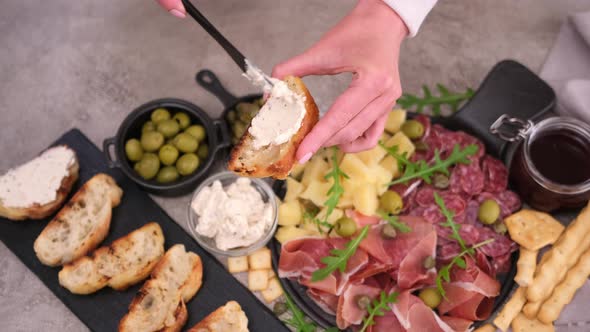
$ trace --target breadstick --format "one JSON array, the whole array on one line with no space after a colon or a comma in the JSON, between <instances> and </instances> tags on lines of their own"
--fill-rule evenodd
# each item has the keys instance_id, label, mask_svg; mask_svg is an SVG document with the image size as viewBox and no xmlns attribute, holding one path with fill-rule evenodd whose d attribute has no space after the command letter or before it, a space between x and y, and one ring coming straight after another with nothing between
<instances>
[{"instance_id":1,"label":"breadstick","mask_svg":"<svg viewBox=\"0 0 590 332\"><path fill-rule=\"evenodd\" d=\"M496 332L496 327L490 324L484 324L472 332Z\"/></svg>"},{"instance_id":2,"label":"breadstick","mask_svg":"<svg viewBox=\"0 0 590 332\"><path fill-rule=\"evenodd\" d=\"M524 306L522 310L523 314L528 318L530 319L534 319L536 318L541 306L543 303L543 301L539 301L535 302L527 302Z\"/></svg>"},{"instance_id":3,"label":"breadstick","mask_svg":"<svg viewBox=\"0 0 590 332\"><path fill-rule=\"evenodd\" d=\"M528 300L534 302L541 301L549 297L555 287L561 280L569 269L581 255L590 245L590 203L565 230L551 249L550 256L547 260L539 265L535 278L528 288L527 295Z\"/></svg>"},{"instance_id":4,"label":"breadstick","mask_svg":"<svg viewBox=\"0 0 590 332\"><path fill-rule=\"evenodd\" d=\"M565 278L555 289L552 295L542 305L538 315L539 320L544 323L550 323L556 320L559 316L565 305L570 303L578 289L582 287L590 275L590 250L587 250L572 269L568 271Z\"/></svg>"},{"instance_id":5,"label":"breadstick","mask_svg":"<svg viewBox=\"0 0 590 332\"><path fill-rule=\"evenodd\" d=\"M544 324L536 319L528 319L524 314L520 314L512 321L512 328L513 332L554 332L555 330L553 324Z\"/></svg>"},{"instance_id":6,"label":"breadstick","mask_svg":"<svg viewBox=\"0 0 590 332\"><path fill-rule=\"evenodd\" d=\"M517 273L514 279L517 284L522 287L528 287L534 278L534 274L536 269L538 251L532 251L524 248L520 248L519 258L517 264Z\"/></svg>"},{"instance_id":7,"label":"breadstick","mask_svg":"<svg viewBox=\"0 0 590 332\"><path fill-rule=\"evenodd\" d=\"M493 322L496 327L503 331L507 331L512 321L521 311L526 301L526 288L519 287L514 293L510 299L503 307L499 313L496 317Z\"/></svg>"}]
</instances>

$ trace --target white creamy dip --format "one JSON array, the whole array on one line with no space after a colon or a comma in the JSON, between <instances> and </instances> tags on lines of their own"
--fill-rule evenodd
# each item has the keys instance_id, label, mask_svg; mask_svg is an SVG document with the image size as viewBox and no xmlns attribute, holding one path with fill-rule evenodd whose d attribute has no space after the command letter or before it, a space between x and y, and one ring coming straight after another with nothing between
<instances>
[{"instance_id":1,"label":"white creamy dip","mask_svg":"<svg viewBox=\"0 0 590 332\"><path fill-rule=\"evenodd\" d=\"M196 196L190 205L199 218L196 228L197 233L206 237L214 238L216 246L221 250L226 250L239 247L249 246L261 238L272 225L273 221L273 215L272 204L264 202L260 193L251 185L251 181L246 178L240 178L225 189L219 181L215 181L211 186L203 188Z\"/></svg>"},{"instance_id":2,"label":"white creamy dip","mask_svg":"<svg viewBox=\"0 0 590 332\"><path fill-rule=\"evenodd\" d=\"M59 146L46 151L36 158L18 167L11 169L5 174L0 177L0 201L4 206L17 208L28 207L34 204L44 205L55 200L62 181L69 173L69 168L75 161L75 155L73 151L63 146Z\"/></svg>"},{"instance_id":3,"label":"white creamy dip","mask_svg":"<svg viewBox=\"0 0 590 332\"><path fill-rule=\"evenodd\" d=\"M252 120L249 132L253 137L253 145L255 149L260 149L266 146L273 145L279 145L289 141L293 135L295 135L300 128L306 112L305 107L305 96L300 95L292 91L285 82L277 79L271 78L272 86L264 79L264 73L246 60L247 68L246 77L251 80L254 84L262 87L264 91L269 93L269 97L256 116Z\"/></svg>"}]
</instances>

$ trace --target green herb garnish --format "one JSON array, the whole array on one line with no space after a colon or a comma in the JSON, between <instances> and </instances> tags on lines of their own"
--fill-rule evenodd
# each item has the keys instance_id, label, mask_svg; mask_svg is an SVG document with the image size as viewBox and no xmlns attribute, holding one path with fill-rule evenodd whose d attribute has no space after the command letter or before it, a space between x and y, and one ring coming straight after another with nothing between
<instances>
[{"instance_id":1,"label":"green herb garnish","mask_svg":"<svg viewBox=\"0 0 590 332\"><path fill-rule=\"evenodd\" d=\"M428 86L424 85L422 88L424 96L422 97L408 93L404 93L397 101L400 106L408 110L412 110L418 113L422 113L428 106L431 110L433 115L441 115L441 106L448 105L454 113L463 103L463 102L470 99L474 95L474 91L470 87L463 93L451 92L448 88L441 84L437 84L436 86L441 96L434 96Z\"/></svg>"},{"instance_id":2,"label":"green herb garnish","mask_svg":"<svg viewBox=\"0 0 590 332\"><path fill-rule=\"evenodd\" d=\"M398 217L394 215L390 215L386 213L382 212L379 212L379 216L384 220L388 222L391 226L403 233L408 233L412 231L411 227L410 227L406 224L400 221Z\"/></svg>"},{"instance_id":3,"label":"green herb garnish","mask_svg":"<svg viewBox=\"0 0 590 332\"><path fill-rule=\"evenodd\" d=\"M315 332L318 327L314 324L307 321L304 314L293 302L289 295L285 292L283 292L285 296L286 300L286 304L291 312L292 316L290 319L284 321L286 324L294 328L298 332Z\"/></svg>"},{"instance_id":4,"label":"green herb garnish","mask_svg":"<svg viewBox=\"0 0 590 332\"><path fill-rule=\"evenodd\" d=\"M388 295L387 295L385 291L381 291L379 298L374 300L367 308L368 316L363 319L363 325L360 332L364 332L368 327L375 324L374 320L375 316L384 316L386 310L391 310L389 306L391 304L397 302L398 293L394 292Z\"/></svg>"},{"instance_id":5,"label":"green herb garnish","mask_svg":"<svg viewBox=\"0 0 590 332\"><path fill-rule=\"evenodd\" d=\"M313 272L311 281L315 282L323 280L336 270L339 270L342 274L345 271L348 261L356 251L361 242L368 234L369 226L365 226L357 237L347 243L344 249L332 249L329 256L321 258L321 262L325 264L326 266Z\"/></svg>"},{"instance_id":6,"label":"green herb garnish","mask_svg":"<svg viewBox=\"0 0 590 332\"><path fill-rule=\"evenodd\" d=\"M441 296L445 297L446 293L443 286L443 281L450 282L450 271L455 265L462 269L466 269L466 262L464 256L467 255L472 255L475 251L478 248L488 244L494 241L494 238L488 239L463 250L456 256L452 259L450 263L440 268L437 274L436 281L437 288L441 295Z\"/></svg>"},{"instance_id":7,"label":"green herb garnish","mask_svg":"<svg viewBox=\"0 0 590 332\"><path fill-rule=\"evenodd\" d=\"M347 179L350 177L340 169L338 162L337 153L338 149L334 146L332 157L332 169L329 173L325 175L325 180L333 179L333 183L331 187L327 193L329 196L324 205L327 209L325 218L323 219L325 223L336 207L340 199L344 192L341 182L342 178Z\"/></svg>"},{"instance_id":8,"label":"green herb garnish","mask_svg":"<svg viewBox=\"0 0 590 332\"><path fill-rule=\"evenodd\" d=\"M324 229L321 227L325 227L328 228L328 233L333 229L333 225L332 225L326 221L322 220L321 220L315 216L310 212L306 211L303 215L303 219L315 224L320 234L324 234Z\"/></svg>"},{"instance_id":9,"label":"green herb garnish","mask_svg":"<svg viewBox=\"0 0 590 332\"><path fill-rule=\"evenodd\" d=\"M442 222L441 225L449 228L452 230L452 234L450 237L454 239L459 244L462 251L467 251L471 255L473 255L473 251L466 247L465 242L461 237L459 233L461 225L455 222L454 221L454 213L447 209L446 205L445 205L444 201L437 192L434 192L434 198L436 203L439 207L443 215L445 216L446 220L443 224Z\"/></svg>"},{"instance_id":10,"label":"green herb garnish","mask_svg":"<svg viewBox=\"0 0 590 332\"><path fill-rule=\"evenodd\" d=\"M474 144L469 145L463 149L460 148L459 144L455 144L450 156L444 160L440 159L440 154L438 150L435 150L434 157L434 163L431 165L427 164L423 159L416 162L409 161L405 155L400 155L397 151L397 147L387 147L380 141L380 145L391 155L397 160L400 166L404 167L404 172L401 177L392 181L387 185L392 185L402 183L406 183L414 179L421 179L428 184L431 184L433 175L436 173L441 173L449 176L449 167L459 164L469 164L470 160L466 157L476 154L478 150L478 146Z\"/></svg>"}]
</instances>

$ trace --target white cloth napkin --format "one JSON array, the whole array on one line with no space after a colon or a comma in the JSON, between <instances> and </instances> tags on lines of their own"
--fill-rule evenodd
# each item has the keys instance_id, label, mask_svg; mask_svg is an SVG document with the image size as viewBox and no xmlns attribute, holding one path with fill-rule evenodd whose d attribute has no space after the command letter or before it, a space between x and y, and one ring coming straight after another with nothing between
<instances>
[{"instance_id":1,"label":"white cloth napkin","mask_svg":"<svg viewBox=\"0 0 590 332\"><path fill-rule=\"evenodd\" d=\"M558 36L556 43L550 53L539 75L552 86L557 95L557 112L562 115L572 116L590 123L590 11L572 14L563 25Z\"/></svg>"}]
</instances>

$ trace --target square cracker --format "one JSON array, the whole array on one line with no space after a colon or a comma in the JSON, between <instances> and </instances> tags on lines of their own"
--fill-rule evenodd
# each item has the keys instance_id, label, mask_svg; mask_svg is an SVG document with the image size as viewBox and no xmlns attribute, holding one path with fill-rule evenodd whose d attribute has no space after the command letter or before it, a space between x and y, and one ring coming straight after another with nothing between
<instances>
[{"instance_id":1,"label":"square cracker","mask_svg":"<svg viewBox=\"0 0 590 332\"><path fill-rule=\"evenodd\" d=\"M558 221L549 214L532 210L524 209L506 218L505 223L508 229L510 236L516 243L529 250L535 251L545 246L555 242L563 231L565 227Z\"/></svg>"},{"instance_id":2,"label":"square cracker","mask_svg":"<svg viewBox=\"0 0 590 332\"><path fill-rule=\"evenodd\" d=\"M555 328L554 328L553 324L544 324L536 319L531 319L527 318L524 314L520 313L512 322L512 325L511 325L513 332L532 332L530 331L539 332L555 332Z\"/></svg>"}]
</instances>

